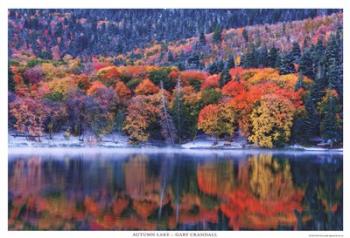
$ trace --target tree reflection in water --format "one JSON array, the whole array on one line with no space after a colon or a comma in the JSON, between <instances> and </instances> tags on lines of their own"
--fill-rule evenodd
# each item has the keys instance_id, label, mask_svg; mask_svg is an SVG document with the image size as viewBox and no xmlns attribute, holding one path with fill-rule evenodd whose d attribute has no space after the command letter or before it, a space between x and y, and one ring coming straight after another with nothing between
<instances>
[{"instance_id":1,"label":"tree reflection in water","mask_svg":"<svg viewBox=\"0 0 350 238\"><path fill-rule=\"evenodd\" d=\"M173 153L98 155L61 157L46 155L9 156L9 211L8 224L10 230L124 230L168 230L172 229L183 230L229 230L233 229L246 230L294 229L301 230L341 230L343 226L343 195L342 154L280 154L276 153L242 154L227 154L221 155L213 153L199 156Z\"/></svg>"}]
</instances>

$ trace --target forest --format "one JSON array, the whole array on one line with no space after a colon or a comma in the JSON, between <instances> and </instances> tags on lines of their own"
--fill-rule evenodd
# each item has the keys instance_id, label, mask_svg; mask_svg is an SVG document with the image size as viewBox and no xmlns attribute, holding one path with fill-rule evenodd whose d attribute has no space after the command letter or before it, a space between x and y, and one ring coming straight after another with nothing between
<instances>
[{"instance_id":1,"label":"forest","mask_svg":"<svg viewBox=\"0 0 350 238\"><path fill-rule=\"evenodd\" d=\"M9 130L26 136L31 140L38 140L46 134L50 139L56 133L64 133L64 138L94 136L98 142L107 134L120 133L127 135L131 144L138 144L150 141L161 141L168 144L181 144L193 140L201 133L220 139L231 141L238 137L244 137L249 144L266 148L280 147L291 144L312 145L323 145L341 148L343 141L343 16L342 11L286 10L266 11L254 10L154 10L146 11L118 10L103 11L103 17L89 10L9 10ZM177 31L170 31L183 22Z\"/></svg>"}]
</instances>

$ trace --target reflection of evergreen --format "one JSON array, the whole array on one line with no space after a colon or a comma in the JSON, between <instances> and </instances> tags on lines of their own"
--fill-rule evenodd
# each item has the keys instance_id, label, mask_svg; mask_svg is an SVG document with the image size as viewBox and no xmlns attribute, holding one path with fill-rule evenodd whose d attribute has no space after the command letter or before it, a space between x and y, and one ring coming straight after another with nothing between
<instances>
[{"instance_id":1,"label":"reflection of evergreen","mask_svg":"<svg viewBox=\"0 0 350 238\"><path fill-rule=\"evenodd\" d=\"M296 212L299 222L298 229L307 230L340 230L343 226L343 201L342 170L342 161L338 158L334 158L330 155L326 155L325 158L316 158L317 161L313 161L310 163L304 163L309 158L300 158L296 160L292 160L293 176L296 185L305 188L305 193L303 203L304 212L300 213ZM338 206L335 211L330 210L334 206ZM304 218L306 221L302 221Z\"/></svg>"}]
</instances>

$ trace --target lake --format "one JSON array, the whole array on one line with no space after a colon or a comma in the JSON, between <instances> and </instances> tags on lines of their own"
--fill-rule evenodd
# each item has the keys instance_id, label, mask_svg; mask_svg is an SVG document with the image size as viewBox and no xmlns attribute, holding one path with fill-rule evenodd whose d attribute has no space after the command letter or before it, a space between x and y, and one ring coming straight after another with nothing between
<instances>
[{"instance_id":1,"label":"lake","mask_svg":"<svg viewBox=\"0 0 350 238\"><path fill-rule=\"evenodd\" d=\"M8 165L9 205L8 226L10 230L343 230L343 154L322 152L252 151L156 150L124 150L120 149L101 151L79 149L58 151L33 149L28 151L10 152Z\"/></svg>"}]
</instances>

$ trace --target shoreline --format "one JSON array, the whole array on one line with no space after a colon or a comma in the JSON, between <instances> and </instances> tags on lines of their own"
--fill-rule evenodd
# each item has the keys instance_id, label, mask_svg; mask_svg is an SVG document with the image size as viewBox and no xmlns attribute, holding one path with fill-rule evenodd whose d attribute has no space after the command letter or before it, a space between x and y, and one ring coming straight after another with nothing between
<instances>
[{"instance_id":1,"label":"shoreline","mask_svg":"<svg viewBox=\"0 0 350 238\"><path fill-rule=\"evenodd\" d=\"M156 153L162 153L166 154L177 153L203 154L210 153L214 153L247 154L258 154L262 153L283 154L343 154L343 149L308 150L298 149L284 148L280 149L252 148L224 148L226 149L218 148L194 148L172 147L164 147L150 146L138 147L134 146L124 147L114 147L116 148L108 147L91 146L79 147L13 147L9 146L8 149L8 155L25 154L71 154L88 154L111 153L115 154L122 153L147 153L151 154Z\"/></svg>"}]
</instances>

